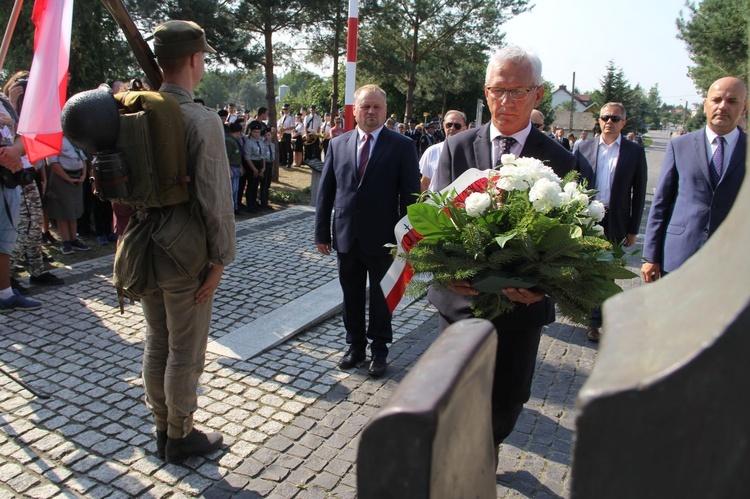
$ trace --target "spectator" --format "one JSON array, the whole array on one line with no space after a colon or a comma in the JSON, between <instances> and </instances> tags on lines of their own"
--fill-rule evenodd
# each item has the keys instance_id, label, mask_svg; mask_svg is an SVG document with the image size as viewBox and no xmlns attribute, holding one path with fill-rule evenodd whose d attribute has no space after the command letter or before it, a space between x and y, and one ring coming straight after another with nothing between
<instances>
[{"instance_id":1,"label":"spectator","mask_svg":"<svg viewBox=\"0 0 750 499\"><path fill-rule=\"evenodd\" d=\"M435 179L440 156L445 142L440 142L428 148L420 159L420 171L422 175L421 182L421 193L427 190L436 191ZM451 110L446 113L443 125L447 139L466 130L466 116L462 111Z\"/></svg>"},{"instance_id":2,"label":"spectator","mask_svg":"<svg viewBox=\"0 0 750 499\"><path fill-rule=\"evenodd\" d=\"M43 217L41 199L37 182L30 180L38 176L42 179L40 183L44 189L46 185L42 160L35 165L31 165L25 154L21 159L24 166L24 172L28 181L21 185L21 199L18 225L18 235L17 242L10 261L10 267L14 268L17 263L27 262L31 283L42 285L58 285L63 284L63 280L49 272L44 270L42 228ZM3 88L5 94L10 93L10 87L20 81L25 82L28 78L28 71L20 71L13 75ZM12 104L20 115L23 105L23 98L25 90L23 82L20 90L15 92ZM15 279L11 278L12 285L22 293L26 291Z\"/></svg>"},{"instance_id":3,"label":"spectator","mask_svg":"<svg viewBox=\"0 0 750 499\"><path fill-rule=\"evenodd\" d=\"M9 99L16 102L23 92L23 85L17 81L7 87L8 97L0 93L0 191L5 209L0 209L0 313L8 313L15 310L31 311L41 308L41 303L25 298L17 291L12 289L10 279L10 255L13 251L17 240L17 231L20 206L20 190L16 185L16 174L24 168L21 159L25 153L21 137L16 134L18 120L18 116Z\"/></svg>"},{"instance_id":4,"label":"spectator","mask_svg":"<svg viewBox=\"0 0 750 499\"><path fill-rule=\"evenodd\" d=\"M45 196L49 217L55 220L62 239L61 252L66 255L71 254L75 251L88 251L90 248L77 238L77 220L83 212L83 203L82 184L87 180L86 169L86 156L82 151L74 146L64 136L62 149L59 155L55 155L46 159L48 170L48 184Z\"/></svg>"}]
</instances>

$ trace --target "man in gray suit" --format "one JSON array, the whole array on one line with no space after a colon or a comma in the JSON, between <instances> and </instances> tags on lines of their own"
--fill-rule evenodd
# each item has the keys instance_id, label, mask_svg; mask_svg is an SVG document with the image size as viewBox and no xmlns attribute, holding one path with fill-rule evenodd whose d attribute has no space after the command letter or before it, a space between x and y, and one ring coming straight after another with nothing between
<instances>
[{"instance_id":1,"label":"man in gray suit","mask_svg":"<svg viewBox=\"0 0 750 499\"><path fill-rule=\"evenodd\" d=\"M643 253L642 278L647 283L659 279L662 275L675 270L686 260L701 248L727 216L738 194L745 175L746 135L738 126L739 119L747 113L747 87L741 79L725 76L713 83L704 102L707 124L705 128L676 138L669 142L661 170L648 221Z\"/></svg>"},{"instance_id":2,"label":"man in gray suit","mask_svg":"<svg viewBox=\"0 0 750 499\"><path fill-rule=\"evenodd\" d=\"M645 151L641 146L631 141L622 139L621 131L626 123L626 110L623 104L618 102L609 102L602 107L599 119L602 134L598 140L583 141L574 152L579 170L588 183L589 188L595 188L597 192L595 198L603 203L606 209L605 216L601 223L606 236L616 244L621 244L626 247L633 246L640 226L645 200L647 177L647 167ZM592 311L587 337L591 342L599 342L602 322L601 309L597 308Z\"/></svg>"},{"instance_id":3,"label":"man in gray suit","mask_svg":"<svg viewBox=\"0 0 750 499\"><path fill-rule=\"evenodd\" d=\"M530 119L533 108L541 102L544 92L541 80L541 62L537 56L517 47L508 46L491 56L486 75L485 94L492 118L489 123L449 138L445 143L438 167L437 188L442 190L469 168L488 169L497 164L502 154L510 153L524 157L532 157L543 161L562 177L576 166L574 157L560 145L533 126ZM529 398L542 327L555 320L554 305L549 297L530 289L504 288L501 292L518 305L512 312L493 319L498 338L492 396L493 439L496 447L511 433L525 403ZM467 281L456 281L447 290L431 289L428 296L439 312L441 329L458 320L473 317L469 296L479 294Z\"/></svg>"}]
</instances>

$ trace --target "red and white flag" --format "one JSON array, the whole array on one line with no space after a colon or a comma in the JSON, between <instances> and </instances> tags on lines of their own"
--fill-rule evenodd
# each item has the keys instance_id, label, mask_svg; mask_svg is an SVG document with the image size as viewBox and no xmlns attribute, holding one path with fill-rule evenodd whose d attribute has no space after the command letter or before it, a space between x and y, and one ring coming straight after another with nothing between
<instances>
[{"instance_id":1,"label":"red and white flag","mask_svg":"<svg viewBox=\"0 0 750 499\"><path fill-rule=\"evenodd\" d=\"M73 7L73 0L36 0L33 8L32 19L36 27L34 43L34 55L24 99L24 103L19 122L18 132L22 137L28 158L32 163L49 156L57 154L61 151L63 135L60 118L62 108L66 100Z\"/></svg>"}]
</instances>

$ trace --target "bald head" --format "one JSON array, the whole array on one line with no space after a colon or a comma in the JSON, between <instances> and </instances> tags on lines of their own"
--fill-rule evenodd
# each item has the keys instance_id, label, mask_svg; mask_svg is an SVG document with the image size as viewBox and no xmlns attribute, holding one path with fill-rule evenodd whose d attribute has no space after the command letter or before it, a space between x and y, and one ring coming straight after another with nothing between
<instances>
[{"instance_id":1,"label":"bald head","mask_svg":"<svg viewBox=\"0 0 750 499\"><path fill-rule=\"evenodd\" d=\"M531 125L543 130L544 124L544 115L538 110L534 109L531 113L530 117Z\"/></svg>"},{"instance_id":2,"label":"bald head","mask_svg":"<svg viewBox=\"0 0 750 499\"><path fill-rule=\"evenodd\" d=\"M706 99L704 103L704 111L707 121L707 126L718 135L725 135L733 130L737 125L740 118L747 113L747 87L743 81L734 77L725 77L716 81L709 87Z\"/></svg>"}]
</instances>

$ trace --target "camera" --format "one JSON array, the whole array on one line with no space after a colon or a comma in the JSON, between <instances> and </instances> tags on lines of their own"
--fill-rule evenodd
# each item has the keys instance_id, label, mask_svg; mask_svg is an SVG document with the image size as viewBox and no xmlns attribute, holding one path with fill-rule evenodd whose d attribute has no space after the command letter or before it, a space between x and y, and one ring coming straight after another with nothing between
<instances>
[{"instance_id":1,"label":"camera","mask_svg":"<svg viewBox=\"0 0 750 499\"><path fill-rule=\"evenodd\" d=\"M29 185L35 181L36 171L32 168L26 168L14 173L4 167L0 166L0 184L9 189L13 189L20 185Z\"/></svg>"}]
</instances>

